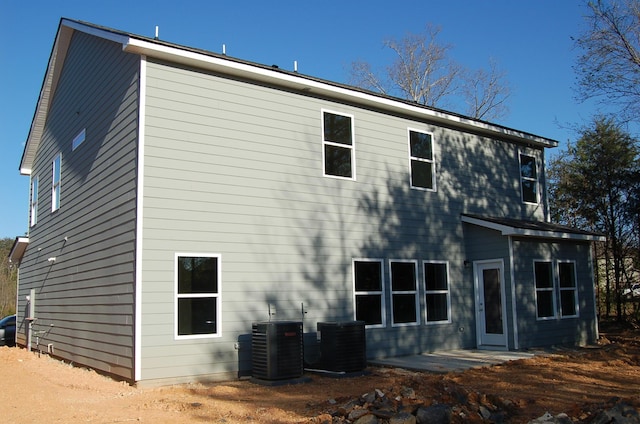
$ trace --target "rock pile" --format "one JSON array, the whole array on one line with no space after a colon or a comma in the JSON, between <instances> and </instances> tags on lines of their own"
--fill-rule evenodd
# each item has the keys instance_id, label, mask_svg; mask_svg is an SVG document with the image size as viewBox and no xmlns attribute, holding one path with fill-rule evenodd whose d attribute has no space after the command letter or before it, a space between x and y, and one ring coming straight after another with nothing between
<instances>
[{"instance_id":1,"label":"rock pile","mask_svg":"<svg viewBox=\"0 0 640 424\"><path fill-rule=\"evenodd\" d=\"M357 398L340 400L330 399L325 413L311 419L310 423L319 424L427 424L474 423L510 423L517 415L522 401L512 400L467 391L463 388L454 384L446 384L440 390L441 395L435 398L427 399L421 398L413 388L405 386L385 390L374 389ZM640 424L640 416L634 408L615 398L600 405L593 405L582 410L579 416L573 419L566 414L552 415L548 413L528 423L530 424L569 424L590 423L603 424L607 423ZM517 417L517 422L523 422L523 417Z\"/></svg>"},{"instance_id":2,"label":"rock pile","mask_svg":"<svg viewBox=\"0 0 640 424\"><path fill-rule=\"evenodd\" d=\"M312 419L312 423L325 424L419 424L423 423L438 424L445 424L459 422L504 422L512 411L517 405L510 401L467 392L459 386L449 385L442 388L445 395L437 399L425 399L418 396L413 388L405 386L395 389L384 390L376 389L366 393L355 399L350 399L344 402L338 402L332 399L328 402L330 406L326 413Z\"/></svg>"},{"instance_id":3,"label":"rock pile","mask_svg":"<svg viewBox=\"0 0 640 424\"><path fill-rule=\"evenodd\" d=\"M581 423L600 424L640 424L640 415L634 407L615 397L605 403L601 404L592 405L581 412L580 417L574 422L567 414L563 413L554 416L549 413L529 422L529 424L577 424Z\"/></svg>"}]
</instances>

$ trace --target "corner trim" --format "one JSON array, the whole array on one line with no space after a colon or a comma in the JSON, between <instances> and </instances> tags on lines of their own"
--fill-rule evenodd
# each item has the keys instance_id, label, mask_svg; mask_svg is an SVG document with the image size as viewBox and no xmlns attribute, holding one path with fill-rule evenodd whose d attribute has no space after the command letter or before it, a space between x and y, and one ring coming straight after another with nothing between
<instances>
[{"instance_id":1,"label":"corner trim","mask_svg":"<svg viewBox=\"0 0 640 424\"><path fill-rule=\"evenodd\" d=\"M135 265L135 288L134 337L134 379L136 382L141 380L142 368L142 339L142 263L143 241L143 210L144 188L144 161L146 98L147 70L147 62L145 56L141 56L140 65L139 85L138 126L137 190L136 197L137 202L136 209L136 242Z\"/></svg>"}]
</instances>

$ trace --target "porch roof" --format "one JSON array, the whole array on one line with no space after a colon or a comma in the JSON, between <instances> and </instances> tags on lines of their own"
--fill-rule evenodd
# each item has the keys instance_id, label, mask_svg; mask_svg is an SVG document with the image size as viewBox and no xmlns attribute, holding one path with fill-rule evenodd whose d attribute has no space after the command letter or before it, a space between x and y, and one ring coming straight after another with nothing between
<instances>
[{"instance_id":1,"label":"porch roof","mask_svg":"<svg viewBox=\"0 0 640 424\"><path fill-rule=\"evenodd\" d=\"M461 218L462 222L471 224L498 231L503 235L508 236L512 236L544 238L574 240L579 241L605 241L606 237L599 233L586 231L563 225L546 222L509 218L485 216L472 214L462 214Z\"/></svg>"},{"instance_id":2,"label":"porch roof","mask_svg":"<svg viewBox=\"0 0 640 424\"><path fill-rule=\"evenodd\" d=\"M21 261L24 254L29 243L29 239L26 237L16 237L12 247L8 256L10 263L18 263Z\"/></svg>"}]
</instances>

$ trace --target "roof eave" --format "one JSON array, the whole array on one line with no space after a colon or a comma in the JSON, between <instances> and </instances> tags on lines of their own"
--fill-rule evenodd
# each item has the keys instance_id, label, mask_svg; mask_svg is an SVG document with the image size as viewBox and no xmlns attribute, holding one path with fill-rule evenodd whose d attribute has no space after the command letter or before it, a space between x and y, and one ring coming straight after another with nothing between
<instances>
[{"instance_id":1,"label":"roof eave","mask_svg":"<svg viewBox=\"0 0 640 424\"><path fill-rule=\"evenodd\" d=\"M523 143L544 147L557 147L557 141L527 133L435 109L427 108L421 105L415 105L389 97L350 88L297 74L220 57L183 49L177 47L130 36L127 44L123 47L125 51L185 65L209 70L233 76L275 85L303 93L310 93L405 115L440 123L469 131L484 133Z\"/></svg>"},{"instance_id":2,"label":"roof eave","mask_svg":"<svg viewBox=\"0 0 640 424\"><path fill-rule=\"evenodd\" d=\"M544 148L558 146L557 141L493 124L399 100L394 98L352 88L343 85L266 67L217 55L149 39L76 21L62 18L60 22L25 146L19 169L21 174L30 176L33 163L43 132L51 100L55 92L69 44L74 31L80 31L119 43L126 52L152 57L176 63L214 71L233 76L283 87L304 94L309 92L326 97L414 117L468 131L481 133Z\"/></svg>"}]
</instances>

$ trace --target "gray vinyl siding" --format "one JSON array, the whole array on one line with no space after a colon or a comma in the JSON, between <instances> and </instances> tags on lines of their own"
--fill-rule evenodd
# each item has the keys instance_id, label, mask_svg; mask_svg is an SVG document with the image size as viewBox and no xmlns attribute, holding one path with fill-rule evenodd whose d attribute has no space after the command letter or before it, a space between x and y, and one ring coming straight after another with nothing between
<instances>
[{"instance_id":1,"label":"gray vinyl siding","mask_svg":"<svg viewBox=\"0 0 640 424\"><path fill-rule=\"evenodd\" d=\"M544 243L521 240L515 240L514 245L514 254L516 258L517 310L519 326L520 348L566 344L583 344L595 342L597 318L594 302L594 288L589 243L573 243L548 241ZM534 274L534 264L536 260L551 261L575 261L577 277L579 317L559 318L544 320L537 320Z\"/></svg>"},{"instance_id":2,"label":"gray vinyl siding","mask_svg":"<svg viewBox=\"0 0 640 424\"><path fill-rule=\"evenodd\" d=\"M437 349L475 346L472 270L464 265L466 254L460 213L480 213L544 219L544 208L521 203L518 154L521 146L339 103L150 61L147 66L144 188L142 277L142 380L185 377L198 374L236 372L246 344L241 343L240 352L234 351L234 342L247 340L252 321L294 319L304 321L305 331L315 331L316 321L353 319L353 258L379 258L384 260L387 322L385 329L367 329L369 357L390 356ZM175 282L174 262L175 253L221 254L222 333L218 338L178 340L174 337ZM425 325L423 277L419 268L420 325L391 328L388 259L423 260L449 261L452 323ZM321 110L353 115L355 131L355 182L322 176ZM409 189L408 127L434 133L437 189L436 193ZM542 150L529 148L528 152L542 161Z\"/></svg>"},{"instance_id":3,"label":"gray vinyl siding","mask_svg":"<svg viewBox=\"0 0 640 424\"><path fill-rule=\"evenodd\" d=\"M128 379L133 379L135 235L136 221L136 155L139 57L123 53L121 46L77 31L72 39L56 91L53 96L45 129L31 175L39 177L39 209L37 226L30 228L30 244L21 263L18 302L18 342L26 345L25 297L32 288L36 290L34 331L41 335L40 346L52 345L56 356ZM52 159L62 152L60 209L51 213ZM86 140L72 152L71 142L85 128ZM47 260L56 257L55 263L50 265Z\"/></svg>"}]
</instances>

